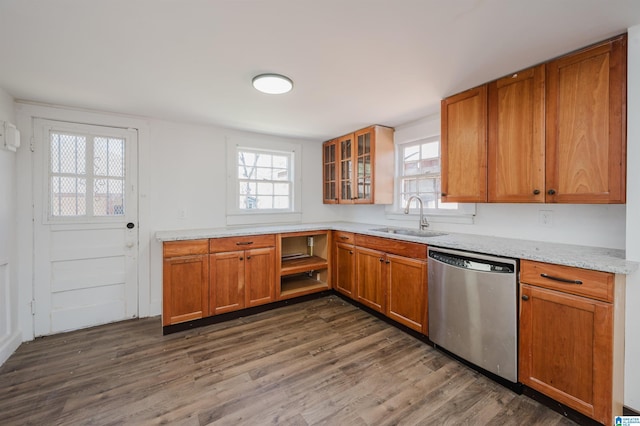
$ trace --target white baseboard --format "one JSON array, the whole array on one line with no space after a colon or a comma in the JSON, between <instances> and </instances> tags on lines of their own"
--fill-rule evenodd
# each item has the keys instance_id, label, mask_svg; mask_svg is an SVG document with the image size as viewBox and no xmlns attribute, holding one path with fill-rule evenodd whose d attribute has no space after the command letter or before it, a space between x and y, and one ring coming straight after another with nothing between
<instances>
[{"instance_id":1,"label":"white baseboard","mask_svg":"<svg viewBox=\"0 0 640 426\"><path fill-rule=\"evenodd\" d=\"M0 342L0 366L15 352L22 342L21 335L22 335L21 331L17 330L12 334L4 337Z\"/></svg>"}]
</instances>

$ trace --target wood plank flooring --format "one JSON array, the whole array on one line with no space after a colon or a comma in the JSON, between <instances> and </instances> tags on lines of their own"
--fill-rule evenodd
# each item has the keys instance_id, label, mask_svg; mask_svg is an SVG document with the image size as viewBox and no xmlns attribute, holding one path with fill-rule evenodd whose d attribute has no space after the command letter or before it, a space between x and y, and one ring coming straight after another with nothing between
<instances>
[{"instance_id":1,"label":"wood plank flooring","mask_svg":"<svg viewBox=\"0 0 640 426\"><path fill-rule=\"evenodd\" d=\"M526 397L518 395L444 355L422 342L334 296L330 296L222 323L162 337L160 318L134 320L41 338L23 344L0 369L0 425L154 424L201 425L572 425L571 421Z\"/></svg>"}]
</instances>

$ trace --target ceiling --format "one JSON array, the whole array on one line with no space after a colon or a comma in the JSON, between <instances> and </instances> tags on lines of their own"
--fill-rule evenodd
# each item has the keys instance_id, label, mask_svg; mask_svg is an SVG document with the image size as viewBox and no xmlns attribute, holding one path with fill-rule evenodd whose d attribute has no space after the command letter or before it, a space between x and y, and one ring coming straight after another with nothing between
<instances>
[{"instance_id":1,"label":"ceiling","mask_svg":"<svg viewBox=\"0 0 640 426\"><path fill-rule=\"evenodd\" d=\"M620 33L640 22L640 0L153 0L0 0L0 86L16 99L192 123L319 140L332 138L371 124L400 125L437 112L441 98ZM284 73L294 81L294 90L286 95L265 95L252 89L251 77L264 72Z\"/></svg>"}]
</instances>

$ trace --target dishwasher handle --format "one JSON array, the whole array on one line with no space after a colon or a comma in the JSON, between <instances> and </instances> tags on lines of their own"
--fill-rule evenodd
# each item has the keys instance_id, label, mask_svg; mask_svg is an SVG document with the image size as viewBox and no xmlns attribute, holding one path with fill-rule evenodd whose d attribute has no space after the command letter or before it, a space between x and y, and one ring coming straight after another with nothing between
<instances>
[{"instance_id":1,"label":"dishwasher handle","mask_svg":"<svg viewBox=\"0 0 640 426\"><path fill-rule=\"evenodd\" d=\"M463 269L485 272L508 274L512 274L515 273L515 265L509 263L505 263L477 258L469 256L457 255L433 250L429 252L429 257L435 260L445 264Z\"/></svg>"}]
</instances>

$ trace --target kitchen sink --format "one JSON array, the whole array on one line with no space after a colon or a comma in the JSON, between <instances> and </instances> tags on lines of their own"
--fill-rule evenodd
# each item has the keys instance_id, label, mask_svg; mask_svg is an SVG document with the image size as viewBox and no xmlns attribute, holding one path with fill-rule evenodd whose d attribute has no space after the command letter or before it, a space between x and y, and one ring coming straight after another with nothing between
<instances>
[{"instance_id":1,"label":"kitchen sink","mask_svg":"<svg viewBox=\"0 0 640 426\"><path fill-rule=\"evenodd\" d=\"M401 228L394 228L386 227L384 228L377 228L371 229L371 231L382 232L390 234L406 235L410 236L421 237L435 237L440 236L447 235L447 233L434 231L413 229Z\"/></svg>"}]
</instances>

